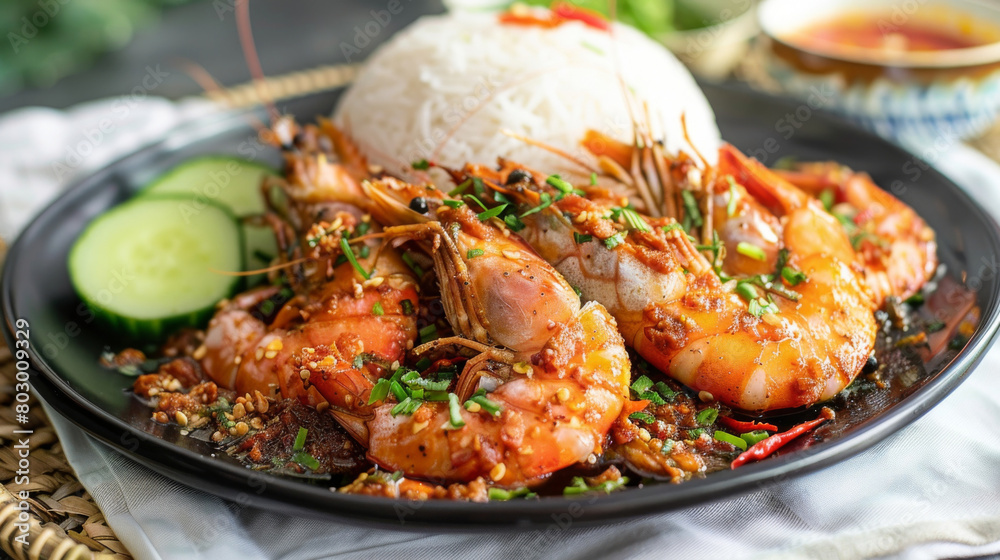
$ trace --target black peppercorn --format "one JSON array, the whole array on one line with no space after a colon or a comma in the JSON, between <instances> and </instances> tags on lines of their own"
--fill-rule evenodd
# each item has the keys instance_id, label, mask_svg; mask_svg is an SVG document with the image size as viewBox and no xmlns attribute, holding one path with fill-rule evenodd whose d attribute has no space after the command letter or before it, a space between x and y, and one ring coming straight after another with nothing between
<instances>
[{"instance_id":1,"label":"black peppercorn","mask_svg":"<svg viewBox=\"0 0 1000 560\"><path fill-rule=\"evenodd\" d=\"M428 206L425 198L421 197L415 197L410 201L409 208L412 210L421 214L426 214L428 211Z\"/></svg>"}]
</instances>

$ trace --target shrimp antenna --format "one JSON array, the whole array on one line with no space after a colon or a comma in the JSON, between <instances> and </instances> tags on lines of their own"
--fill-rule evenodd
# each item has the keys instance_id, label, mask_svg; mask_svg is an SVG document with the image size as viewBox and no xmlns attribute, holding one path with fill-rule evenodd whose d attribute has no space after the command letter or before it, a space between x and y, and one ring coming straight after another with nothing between
<instances>
[{"instance_id":1,"label":"shrimp antenna","mask_svg":"<svg viewBox=\"0 0 1000 560\"><path fill-rule=\"evenodd\" d=\"M191 60L184 58L171 59L171 64L178 67L201 87L210 97L218 100L227 104L230 100L225 90L211 74L201 65ZM252 114L247 114L246 117L250 123L259 133L269 128Z\"/></svg>"},{"instance_id":2,"label":"shrimp antenna","mask_svg":"<svg viewBox=\"0 0 1000 560\"><path fill-rule=\"evenodd\" d=\"M265 76L263 72L253 38L249 7L249 0L236 0L236 12L237 24L241 45L246 63L249 69L259 97L266 107L272 121L275 122L279 119L280 115L275 106Z\"/></svg>"},{"instance_id":3,"label":"shrimp antenna","mask_svg":"<svg viewBox=\"0 0 1000 560\"><path fill-rule=\"evenodd\" d=\"M560 157L572 162L588 171L596 173L600 173L600 171L587 163L556 147L514 132L508 129L501 129L501 134L516 139L529 145L537 147L554 154Z\"/></svg>"}]
</instances>

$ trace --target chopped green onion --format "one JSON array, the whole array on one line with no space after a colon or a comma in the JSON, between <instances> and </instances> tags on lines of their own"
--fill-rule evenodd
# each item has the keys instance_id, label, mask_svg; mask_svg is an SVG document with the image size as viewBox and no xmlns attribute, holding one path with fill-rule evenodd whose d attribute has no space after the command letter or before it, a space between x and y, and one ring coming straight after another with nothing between
<instances>
[{"instance_id":1,"label":"chopped green onion","mask_svg":"<svg viewBox=\"0 0 1000 560\"><path fill-rule=\"evenodd\" d=\"M581 234L577 232L574 232L574 239L577 244L580 244L592 241L593 236L588 234Z\"/></svg>"},{"instance_id":2,"label":"chopped green onion","mask_svg":"<svg viewBox=\"0 0 1000 560\"><path fill-rule=\"evenodd\" d=\"M485 187L483 182L481 178L477 177L472 178L473 183L474 191L476 195L481 195L485 192Z\"/></svg>"},{"instance_id":3,"label":"chopped green onion","mask_svg":"<svg viewBox=\"0 0 1000 560\"><path fill-rule=\"evenodd\" d=\"M493 198L495 202L507 204L511 204L513 202L509 198L500 192L496 190L493 194Z\"/></svg>"},{"instance_id":4,"label":"chopped green onion","mask_svg":"<svg viewBox=\"0 0 1000 560\"><path fill-rule=\"evenodd\" d=\"M750 432L744 433L740 435L740 438L744 440L749 447L769 437L769 435L766 431L762 430L756 430Z\"/></svg>"},{"instance_id":5,"label":"chopped green onion","mask_svg":"<svg viewBox=\"0 0 1000 560\"><path fill-rule=\"evenodd\" d=\"M384 310L382 305L381 302L377 302L373 305L372 314L375 316L383 316L384 314Z\"/></svg>"},{"instance_id":6,"label":"chopped green onion","mask_svg":"<svg viewBox=\"0 0 1000 560\"><path fill-rule=\"evenodd\" d=\"M444 199L440 202L450 208L458 208L466 204L462 200L448 199Z\"/></svg>"},{"instance_id":7,"label":"chopped green onion","mask_svg":"<svg viewBox=\"0 0 1000 560\"><path fill-rule=\"evenodd\" d=\"M823 190L819 195L819 199L822 203L826 211L830 211L834 205L835 201L834 192L833 190L828 188Z\"/></svg>"},{"instance_id":8,"label":"chopped green onion","mask_svg":"<svg viewBox=\"0 0 1000 560\"><path fill-rule=\"evenodd\" d=\"M360 250L358 251L358 255L362 258L368 258L370 254L370 248L366 245L362 245Z\"/></svg>"},{"instance_id":9,"label":"chopped green onion","mask_svg":"<svg viewBox=\"0 0 1000 560\"><path fill-rule=\"evenodd\" d=\"M319 469L321 465L317 459L310 454L303 451L296 453L291 457L291 461L296 463L309 469L315 471Z\"/></svg>"},{"instance_id":10,"label":"chopped green onion","mask_svg":"<svg viewBox=\"0 0 1000 560\"><path fill-rule=\"evenodd\" d=\"M596 172L592 172L590 176L590 185L595 187L598 183L598 179L597 174Z\"/></svg>"},{"instance_id":11,"label":"chopped green onion","mask_svg":"<svg viewBox=\"0 0 1000 560\"><path fill-rule=\"evenodd\" d=\"M368 403L370 405L383 400L387 397L390 390L390 386L391 382L387 379L383 378L378 381L372 389Z\"/></svg>"},{"instance_id":12,"label":"chopped green onion","mask_svg":"<svg viewBox=\"0 0 1000 560\"><path fill-rule=\"evenodd\" d=\"M735 216L738 196L738 192L736 189L736 183L732 176L727 176L729 184L729 199L727 203L727 216L731 217Z\"/></svg>"},{"instance_id":13,"label":"chopped green onion","mask_svg":"<svg viewBox=\"0 0 1000 560\"><path fill-rule=\"evenodd\" d=\"M925 329L928 334L940 331L946 327L946 323L939 321L935 321L928 324Z\"/></svg>"},{"instance_id":14,"label":"chopped green onion","mask_svg":"<svg viewBox=\"0 0 1000 560\"><path fill-rule=\"evenodd\" d=\"M779 249L777 258L776 269L778 271L782 270L786 265L790 257L790 253L787 248L783 248Z\"/></svg>"},{"instance_id":15,"label":"chopped green onion","mask_svg":"<svg viewBox=\"0 0 1000 560\"><path fill-rule=\"evenodd\" d=\"M716 420L718 416L718 409L714 408L706 408L701 411L696 415L696 419L699 424L704 425L709 425L713 424Z\"/></svg>"},{"instance_id":16,"label":"chopped green onion","mask_svg":"<svg viewBox=\"0 0 1000 560\"><path fill-rule=\"evenodd\" d=\"M694 440L699 439L701 435L706 431L701 428L695 428L697 429L688 430L688 438Z\"/></svg>"},{"instance_id":17,"label":"chopped green onion","mask_svg":"<svg viewBox=\"0 0 1000 560\"><path fill-rule=\"evenodd\" d=\"M415 363L414 366L418 371L423 371L430 367L433 363L428 357L423 357Z\"/></svg>"},{"instance_id":18,"label":"chopped green onion","mask_svg":"<svg viewBox=\"0 0 1000 560\"><path fill-rule=\"evenodd\" d=\"M425 170L429 169L430 165L427 159L421 159L421 160L413 162L411 165L413 169L418 170Z\"/></svg>"},{"instance_id":19,"label":"chopped green onion","mask_svg":"<svg viewBox=\"0 0 1000 560\"><path fill-rule=\"evenodd\" d=\"M791 267L786 266L781 268L781 277L791 285L795 286L807 280L808 278L806 274Z\"/></svg>"},{"instance_id":20,"label":"chopped green onion","mask_svg":"<svg viewBox=\"0 0 1000 560\"><path fill-rule=\"evenodd\" d=\"M773 301L764 300L763 298L759 298L748 303L748 312L756 317L760 317L766 314L771 313L777 314L779 310Z\"/></svg>"},{"instance_id":21,"label":"chopped green onion","mask_svg":"<svg viewBox=\"0 0 1000 560\"><path fill-rule=\"evenodd\" d=\"M636 420L649 424L654 423L656 418L650 413L643 411L638 411L640 412L635 412L629 415L629 419Z\"/></svg>"},{"instance_id":22,"label":"chopped green onion","mask_svg":"<svg viewBox=\"0 0 1000 560\"><path fill-rule=\"evenodd\" d=\"M527 487L523 487L515 490L507 490L495 487L490 487L488 490L488 498L492 501L507 501L513 498L523 497L526 499L531 498L537 495Z\"/></svg>"},{"instance_id":23,"label":"chopped green onion","mask_svg":"<svg viewBox=\"0 0 1000 560\"><path fill-rule=\"evenodd\" d=\"M398 401L402 401L408 398L409 396L397 380L391 380L389 388L390 392L395 396Z\"/></svg>"},{"instance_id":24,"label":"chopped green onion","mask_svg":"<svg viewBox=\"0 0 1000 560\"><path fill-rule=\"evenodd\" d=\"M765 251L758 246L750 243L740 241L737 246L737 252L742 255L757 261L765 261L767 257Z\"/></svg>"},{"instance_id":25,"label":"chopped green onion","mask_svg":"<svg viewBox=\"0 0 1000 560\"><path fill-rule=\"evenodd\" d=\"M472 183L472 179L467 179L461 183L454 189L447 194L450 196L455 196L465 191Z\"/></svg>"},{"instance_id":26,"label":"chopped green onion","mask_svg":"<svg viewBox=\"0 0 1000 560\"><path fill-rule=\"evenodd\" d=\"M571 285L571 287L576 295L578 296L576 297L580 297L582 296L582 292L578 287L574 286Z\"/></svg>"},{"instance_id":27,"label":"chopped green onion","mask_svg":"<svg viewBox=\"0 0 1000 560\"><path fill-rule=\"evenodd\" d=\"M651 390L643 392L638 396L639 400L646 400L650 401L653 405L663 405L667 402L662 398L658 392Z\"/></svg>"},{"instance_id":28,"label":"chopped green onion","mask_svg":"<svg viewBox=\"0 0 1000 560\"><path fill-rule=\"evenodd\" d=\"M904 302L914 307L919 306L925 303L925 296L919 292L904 300Z\"/></svg>"},{"instance_id":29,"label":"chopped green onion","mask_svg":"<svg viewBox=\"0 0 1000 560\"><path fill-rule=\"evenodd\" d=\"M616 480L607 481L592 487L587 485L582 477L573 477L571 485L565 488L563 492L564 496L579 495L591 492L604 492L609 494L614 491L624 487L628 482L628 477L622 477Z\"/></svg>"},{"instance_id":30,"label":"chopped green onion","mask_svg":"<svg viewBox=\"0 0 1000 560\"><path fill-rule=\"evenodd\" d=\"M451 383L449 379L434 381L422 377L418 371L408 371L400 380L412 389L415 387L425 389L431 391L446 391Z\"/></svg>"},{"instance_id":31,"label":"chopped green onion","mask_svg":"<svg viewBox=\"0 0 1000 560\"><path fill-rule=\"evenodd\" d=\"M463 200L468 200L470 199L476 203L480 207L484 210L488 210L488 207L475 195L468 194L463 196Z\"/></svg>"},{"instance_id":32,"label":"chopped green onion","mask_svg":"<svg viewBox=\"0 0 1000 560\"><path fill-rule=\"evenodd\" d=\"M670 224L661 228L664 232L671 232L675 230L683 230L683 226L680 224L675 222L675 223Z\"/></svg>"},{"instance_id":33,"label":"chopped green onion","mask_svg":"<svg viewBox=\"0 0 1000 560\"><path fill-rule=\"evenodd\" d=\"M408 252L404 252L401 257L405 264L419 277L423 277L423 271L421 267L415 262L413 258Z\"/></svg>"},{"instance_id":34,"label":"chopped green onion","mask_svg":"<svg viewBox=\"0 0 1000 560\"><path fill-rule=\"evenodd\" d=\"M517 215L513 214L509 214L504 217L504 221L509 229L515 232L519 232L526 227L524 223L519 219Z\"/></svg>"},{"instance_id":35,"label":"chopped green onion","mask_svg":"<svg viewBox=\"0 0 1000 560\"><path fill-rule=\"evenodd\" d=\"M437 339L438 337L436 325L432 323L419 330L420 340L421 344Z\"/></svg>"},{"instance_id":36,"label":"chopped green onion","mask_svg":"<svg viewBox=\"0 0 1000 560\"><path fill-rule=\"evenodd\" d=\"M393 407L390 412L393 417L394 417L400 414L407 415L412 415L422 405L422 401L413 399L406 397L405 399Z\"/></svg>"},{"instance_id":37,"label":"chopped green onion","mask_svg":"<svg viewBox=\"0 0 1000 560\"><path fill-rule=\"evenodd\" d=\"M402 313L407 316L412 315L415 311L414 306L411 300L407 299L401 301Z\"/></svg>"},{"instance_id":38,"label":"chopped green onion","mask_svg":"<svg viewBox=\"0 0 1000 560\"><path fill-rule=\"evenodd\" d=\"M485 411L492 416L498 416L502 410L502 406L498 403L490 400L484 395L477 395L473 395L473 396L463 404L467 410L474 403L478 404Z\"/></svg>"},{"instance_id":39,"label":"chopped green onion","mask_svg":"<svg viewBox=\"0 0 1000 560\"><path fill-rule=\"evenodd\" d=\"M737 294L745 300L749 302L755 301L759 296L758 292L750 282L744 281L738 282L735 290Z\"/></svg>"},{"instance_id":40,"label":"chopped green onion","mask_svg":"<svg viewBox=\"0 0 1000 560\"><path fill-rule=\"evenodd\" d=\"M655 386L657 393L661 396L667 401L669 401L676 397L677 392L670 388L666 383L662 382L657 382Z\"/></svg>"},{"instance_id":41,"label":"chopped green onion","mask_svg":"<svg viewBox=\"0 0 1000 560\"><path fill-rule=\"evenodd\" d=\"M627 225L631 228L638 231L645 232L653 231L648 224L635 210L628 208L622 209L622 214L625 218Z\"/></svg>"},{"instance_id":42,"label":"chopped green onion","mask_svg":"<svg viewBox=\"0 0 1000 560\"><path fill-rule=\"evenodd\" d=\"M714 438L719 441L731 444L741 450L745 451L747 448L747 442L741 438L720 430L716 430L714 434Z\"/></svg>"},{"instance_id":43,"label":"chopped green onion","mask_svg":"<svg viewBox=\"0 0 1000 560\"><path fill-rule=\"evenodd\" d=\"M507 207L507 204L503 204L478 214L479 220L484 222L491 218L499 216Z\"/></svg>"},{"instance_id":44,"label":"chopped green onion","mask_svg":"<svg viewBox=\"0 0 1000 560\"><path fill-rule=\"evenodd\" d=\"M541 203L537 206L523 213L520 217L523 218L529 215L540 211L548 207L552 204L552 196L548 193L542 193L540 196Z\"/></svg>"},{"instance_id":45,"label":"chopped green onion","mask_svg":"<svg viewBox=\"0 0 1000 560\"><path fill-rule=\"evenodd\" d=\"M688 190L681 190L682 199L685 210L687 216L695 227L701 227L703 224L702 216L697 202L692 192Z\"/></svg>"},{"instance_id":46,"label":"chopped green onion","mask_svg":"<svg viewBox=\"0 0 1000 560\"><path fill-rule=\"evenodd\" d=\"M299 451L303 449L306 441L308 430L304 427L300 427L297 434L293 444L293 451Z\"/></svg>"},{"instance_id":47,"label":"chopped green onion","mask_svg":"<svg viewBox=\"0 0 1000 560\"><path fill-rule=\"evenodd\" d=\"M354 269L366 280L370 279L370 274L363 269L358 262L352 249L346 238L341 237L340 242L341 249Z\"/></svg>"},{"instance_id":48,"label":"chopped green onion","mask_svg":"<svg viewBox=\"0 0 1000 560\"><path fill-rule=\"evenodd\" d=\"M653 381L644 375L634 381L631 386L631 390L638 394L640 394L648 390L653 387Z\"/></svg>"},{"instance_id":49,"label":"chopped green onion","mask_svg":"<svg viewBox=\"0 0 1000 560\"><path fill-rule=\"evenodd\" d=\"M453 393L448 393L449 413L449 421L452 427L457 428L465 426L465 422L462 418L461 413L461 409L457 395Z\"/></svg>"},{"instance_id":50,"label":"chopped green onion","mask_svg":"<svg viewBox=\"0 0 1000 560\"><path fill-rule=\"evenodd\" d=\"M605 245L607 249L612 249L623 243L625 238L625 232L619 232L603 240Z\"/></svg>"},{"instance_id":51,"label":"chopped green onion","mask_svg":"<svg viewBox=\"0 0 1000 560\"><path fill-rule=\"evenodd\" d=\"M475 248L467 250L467 259L472 259L482 255L486 252L482 249Z\"/></svg>"},{"instance_id":52,"label":"chopped green onion","mask_svg":"<svg viewBox=\"0 0 1000 560\"><path fill-rule=\"evenodd\" d=\"M568 182L564 180L558 175L552 175L546 178L546 183L563 193L570 193L574 191L574 187Z\"/></svg>"}]
</instances>

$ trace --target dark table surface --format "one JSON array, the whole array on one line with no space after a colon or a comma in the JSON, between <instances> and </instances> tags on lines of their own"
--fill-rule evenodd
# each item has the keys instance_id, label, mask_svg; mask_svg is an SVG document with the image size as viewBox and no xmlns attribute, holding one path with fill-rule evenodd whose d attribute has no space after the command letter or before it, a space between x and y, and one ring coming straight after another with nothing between
<instances>
[{"instance_id":1,"label":"dark table surface","mask_svg":"<svg viewBox=\"0 0 1000 560\"><path fill-rule=\"evenodd\" d=\"M143 78L153 70L168 76L149 94L177 98L199 93L202 89L175 63L179 58L202 64L222 85L233 86L251 79L240 46L232 0L199 0L192 3L166 9L157 23L139 30L131 42L122 49L104 55L93 66L43 89L29 89L0 99L0 113L30 104L63 108L88 100L127 94L142 83ZM376 45L423 14L444 12L441 0L254 0L251 4L253 31L265 74L277 75L318 66L359 60L369 55ZM390 6L398 13L389 13Z\"/></svg>"}]
</instances>

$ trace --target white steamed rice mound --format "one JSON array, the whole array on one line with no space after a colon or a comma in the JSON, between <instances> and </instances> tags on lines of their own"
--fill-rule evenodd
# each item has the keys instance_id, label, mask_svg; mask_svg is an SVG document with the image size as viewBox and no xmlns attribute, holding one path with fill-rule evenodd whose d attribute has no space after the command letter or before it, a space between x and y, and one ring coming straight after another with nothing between
<instances>
[{"instance_id":1,"label":"white steamed rice mound","mask_svg":"<svg viewBox=\"0 0 1000 560\"><path fill-rule=\"evenodd\" d=\"M681 115L685 113L691 140L703 155L714 162L720 139L712 110L688 71L663 47L629 26L615 24L613 35L578 22L565 23L553 29L531 26L499 24L497 14L463 13L423 18L379 48L370 58L340 102L334 116L371 160L392 172L406 174L412 162L426 159L457 168L468 162L493 164L500 155L547 173L580 171L565 159L502 134L504 129L567 151L577 157L587 158L579 143L589 128L626 142L632 142L631 119L618 71L637 100L648 104L655 136L663 139L669 152L691 151L682 134Z\"/></svg>"}]
</instances>

